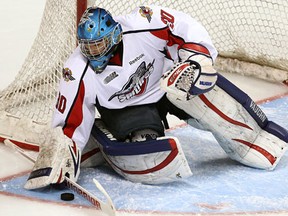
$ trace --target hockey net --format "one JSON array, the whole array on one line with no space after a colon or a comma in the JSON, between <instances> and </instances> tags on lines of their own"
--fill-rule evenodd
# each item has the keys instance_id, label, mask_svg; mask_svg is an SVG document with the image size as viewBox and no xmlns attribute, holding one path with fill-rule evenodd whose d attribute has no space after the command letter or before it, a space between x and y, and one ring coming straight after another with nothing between
<instances>
[{"instance_id":1,"label":"hockey net","mask_svg":"<svg viewBox=\"0 0 288 216\"><path fill-rule=\"evenodd\" d=\"M153 1L138 1L134 0L120 1L101 1L67 0L47 0L38 34L30 51L21 69L11 84L5 89L0 92L0 137L11 137L11 130L18 132L18 125L12 119L28 119L29 121L46 124L51 118L57 92L58 82L62 74L62 65L77 45L76 38L77 14L81 14L86 7L94 4L107 9L114 15L126 14L140 5L147 4L155 4L176 9L188 13L202 23L206 28L211 36L214 43L219 52L219 57L216 63L217 71L234 72L252 75L273 81L282 82L288 79L288 51L287 47L288 41L288 0L245 0L241 1L219 0L214 1L206 0L189 0L169 1L165 0ZM6 120L7 116L11 120Z\"/></svg>"}]
</instances>

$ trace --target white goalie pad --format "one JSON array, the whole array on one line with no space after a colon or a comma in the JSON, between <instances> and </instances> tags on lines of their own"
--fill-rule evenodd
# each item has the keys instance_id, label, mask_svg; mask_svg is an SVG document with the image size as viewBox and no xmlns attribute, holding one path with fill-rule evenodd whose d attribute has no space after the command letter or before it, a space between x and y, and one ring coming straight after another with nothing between
<instances>
[{"instance_id":1,"label":"white goalie pad","mask_svg":"<svg viewBox=\"0 0 288 216\"><path fill-rule=\"evenodd\" d=\"M238 142L238 146L236 151L230 155L231 158L249 166L262 169L273 170L277 165L282 157L285 153L287 149L287 143L272 135L264 130L261 130L259 134L254 142L249 142L239 139L234 139L235 142ZM227 150L230 151L230 149Z\"/></svg>"},{"instance_id":2,"label":"white goalie pad","mask_svg":"<svg viewBox=\"0 0 288 216\"><path fill-rule=\"evenodd\" d=\"M187 122L189 123L193 123L197 122L196 127L204 130L211 131L214 136L220 145L228 155L229 157L246 165L257 168L270 170L274 169L287 149L287 143L285 139L281 139L276 135L264 130L264 126L268 127L266 116L246 94L245 94L243 102L247 103L243 105L217 85L211 91L199 96L184 100L178 97L178 95L166 94L169 100L178 107L186 112L194 118ZM279 130L284 136L288 137L286 130L275 124L275 131ZM244 92L236 92L239 94Z\"/></svg>"},{"instance_id":3,"label":"white goalie pad","mask_svg":"<svg viewBox=\"0 0 288 216\"><path fill-rule=\"evenodd\" d=\"M192 175L190 168L180 145L178 140L174 137L163 137L162 140L169 141L172 149L170 150L160 152L143 154L139 155L134 155L112 156L105 154L107 160L116 172L123 176L127 179L133 182L137 182L147 184L159 184L171 182L186 178ZM157 142L162 139L158 139L154 141L156 145L161 144Z\"/></svg>"},{"instance_id":4,"label":"white goalie pad","mask_svg":"<svg viewBox=\"0 0 288 216\"><path fill-rule=\"evenodd\" d=\"M104 163L105 161L105 160L100 149L100 147L98 143L92 135L90 135L89 139L82 152L81 161L81 168L95 167Z\"/></svg>"},{"instance_id":5,"label":"white goalie pad","mask_svg":"<svg viewBox=\"0 0 288 216\"><path fill-rule=\"evenodd\" d=\"M186 178L192 175L191 171L178 139L173 137L161 137L156 140L136 142L118 142L113 137L105 128L102 122L96 119L95 125L92 131L93 135L96 139L101 147L104 157L106 160L116 172L128 180L146 184L159 184L171 182Z\"/></svg>"}]
</instances>

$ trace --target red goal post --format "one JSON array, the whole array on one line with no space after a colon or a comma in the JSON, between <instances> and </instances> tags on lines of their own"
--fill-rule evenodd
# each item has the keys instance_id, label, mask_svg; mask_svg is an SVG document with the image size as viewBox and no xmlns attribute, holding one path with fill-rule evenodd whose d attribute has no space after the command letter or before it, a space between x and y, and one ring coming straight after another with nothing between
<instances>
[{"instance_id":1,"label":"red goal post","mask_svg":"<svg viewBox=\"0 0 288 216\"><path fill-rule=\"evenodd\" d=\"M77 45L76 36L77 23L86 7L94 4L107 9L114 15L126 14L140 5L147 4L155 4L176 9L189 14L203 24L208 31L219 53L215 66L218 71L233 72L251 75L272 81L281 82L288 79L288 0L245 0L241 1L221 0L214 1L206 0L180 0L174 1L170 0L146 1L129 0L125 1L105 0L88 1L84 0L47 0L38 34L22 67L12 83L6 88L0 92L0 136L9 137L18 133L28 131L25 125L17 123L16 119L26 119L33 123L49 125L57 92L58 81L62 74L62 65ZM18 127L24 127L25 130L19 130Z\"/></svg>"}]
</instances>

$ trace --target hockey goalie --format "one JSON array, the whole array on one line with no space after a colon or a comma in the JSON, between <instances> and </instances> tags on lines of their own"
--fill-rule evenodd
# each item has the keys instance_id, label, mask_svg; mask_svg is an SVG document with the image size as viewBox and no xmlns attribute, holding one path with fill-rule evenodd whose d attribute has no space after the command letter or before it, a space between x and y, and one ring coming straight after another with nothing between
<instances>
[{"instance_id":1,"label":"hockey goalie","mask_svg":"<svg viewBox=\"0 0 288 216\"><path fill-rule=\"evenodd\" d=\"M45 131L47 138L43 140L38 158L24 188L33 189L63 182L65 175L76 182L80 172L80 161L83 166L96 166L104 162L108 163L118 174L130 181L148 184L158 184L170 182L189 177L192 173L178 138L165 136L165 128L169 127L166 117L167 113L177 116L192 126L212 133L221 146L230 158L250 167L268 170L274 169L287 149L288 135L287 130L269 120L251 98L225 78L216 72L213 66L217 56L217 52L205 28L193 18L179 11L157 6L140 6L128 15L114 17L104 8L90 7L84 12L78 26L78 37L79 45L64 64L63 75L59 87L58 99L55 108L51 130ZM100 114L100 118L95 120L96 109Z\"/></svg>"}]
</instances>

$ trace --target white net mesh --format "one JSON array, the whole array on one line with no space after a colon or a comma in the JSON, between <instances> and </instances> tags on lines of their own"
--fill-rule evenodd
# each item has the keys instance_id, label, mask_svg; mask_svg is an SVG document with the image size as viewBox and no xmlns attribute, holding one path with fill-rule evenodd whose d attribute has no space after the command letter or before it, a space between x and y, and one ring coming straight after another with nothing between
<instances>
[{"instance_id":1,"label":"white net mesh","mask_svg":"<svg viewBox=\"0 0 288 216\"><path fill-rule=\"evenodd\" d=\"M287 69L288 65L287 60L288 49L283 49L287 44L288 40L287 33L288 22L287 19L288 1L282 0L244 0L240 1L216 0L212 1L208 0L202 0L201 2L197 0L181 1L174 1L170 2L165 0L157 1L158 5L170 7L190 14L202 23L206 27L221 55L228 57L229 56L260 63L270 64L275 67L280 68ZM98 1L101 6L108 7L103 3L106 1ZM117 13L118 9L114 8L112 13Z\"/></svg>"},{"instance_id":2,"label":"white net mesh","mask_svg":"<svg viewBox=\"0 0 288 216\"><path fill-rule=\"evenodd\" d=\"M44 11L40 28L38 34L26 59L15 79L9 86L0 93L0 110L3 110L17 116L26 116L37 121L47 121L50 119L51 109L51 103L55 97L58 81L60 77L63 63L76 46L76 7L75 0L67 0L63 1L51 0L47 0Z\"/></svg>"},{"instance_id":3,"label":"white net mesh","mask_svg":"<svg viewBox=\"0 0 288 216\"><path fill-rule=\"evenodd\" d=\"M218 70L237 71L256 74L264 78L281 81L288 79L288 51L286 47L288 43L288 0L244 0L240 1L232 0L183 0L175 1L169 0L149 1L140 1L132 0L126 1L96 0L95 5L108 9L114 15L124 14L128 13L137 6L144 4L155 4L176 9L190 14L204 25L210 34L216 47L223 58L219 58L216 65ZM59 79L62 72L62 66L66 59L76 46L76 0L47 0L39 32L24 64L13 82L7 88L0 92L0 111L5 111L17 116L24 116L40 122L47 122L51 117ZM239 60L258 64L246 64L251 66L244 66ZM238 60L227 60L229 56Z\"/></svg>"},{"instance_id":4,"label":"white net mesh","mask_svg":"<svg viewBox=\"0 0 288 216\"><path fill-rule=\"evenodd\" d=\"M106 1L96 0L95 5L108 9L113 15L124 14L141 4L156 4L165 7L173 8L189 14L203 24L208 31L221 57L216 64L218 71L235 72L259 76L260 78L276 81L282 81L288 79L288 49L286 49L288 42L288 1L284 0L243 0L239 1L233 0L216 0L212 1L208 0L184 0L170 1L164 0L152 1L127 1L115 4L115 1ZM238 59L243 62L233 61L226 58ZM261 67L262 65L268 66L272 68Z\"/></svg>"}]
</instances>

